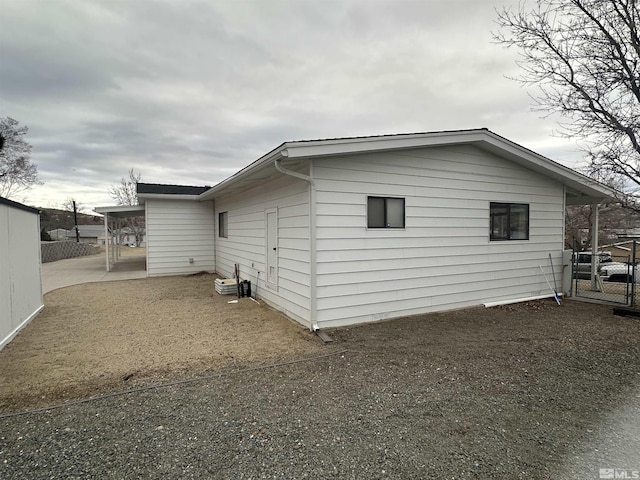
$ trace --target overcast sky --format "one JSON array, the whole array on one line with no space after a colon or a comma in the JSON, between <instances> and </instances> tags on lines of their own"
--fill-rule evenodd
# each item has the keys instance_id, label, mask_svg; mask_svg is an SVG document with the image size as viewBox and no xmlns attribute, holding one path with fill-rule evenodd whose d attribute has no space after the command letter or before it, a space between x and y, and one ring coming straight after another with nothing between
<instances>
[{"instance_id":1,"label":"overcast sky","mask_svg":"<svg viewBox=\"0 0 640 480\"><path fill-rule=\"evenodd\" d=\"M132 168L141 173L144 182L201 185L214 185L283 142L296 140L486 127L499 134L568 166L581 158L574 143L553 136L556 121L531 110L527 90L505 76L518 74L515 52L492 43L491 30L497 30L495 9L518 2L509 0L204 0L121 0L2 0L0 19L0 116L10 116L29 127L28 141L33 145L32 158L45 182L15 199L37 207L55 207L71 196L89 208L114 204L107 190Z\"/></svg>"}]
</instances>

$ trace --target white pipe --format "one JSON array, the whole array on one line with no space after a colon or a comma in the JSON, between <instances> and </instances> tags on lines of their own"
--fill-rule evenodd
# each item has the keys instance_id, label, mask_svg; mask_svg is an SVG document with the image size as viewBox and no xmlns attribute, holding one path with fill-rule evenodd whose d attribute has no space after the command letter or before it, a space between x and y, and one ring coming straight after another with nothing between
<instances>
[{"instance_id":1,"label":"white pipe","mask_svg":"<svg viewBox=\"0 0 640 480\"><path fill-rule=\"evenodd\" d=\"M302 180L308 182L309 186L309 221L310 263L310 310L311 330L314 331L320 330L316 320L317 318L316 267L316 192L315 183L311 175L306 175L286 169L282 166L280 157L274 163L276 170L285 175L291 176ZM310 160L310 171L312 174L313 164Z\"/></svg>"},{"instance_id":2,"label":"white pipe","mask_svg":"<svg viewBox=\"0 0 640 480\"><path fill-rule=\"evenodd\" d=\"M311 185L315 187L314 181L311 176L305 175L301 173L285 169L281 163L281 159L277 159L274 164L276 169L280 172L286 175L292 176L306 181Z\"/></svg>"},{"instance_id":3,"label":"white pipe","mask_svg":"<svg viewBox=\"0 0 640 480\"><path fill-rule=\"evenodd\" d=\"M530 301L543 299L555 297L554 294L548 295L543 295L514 299L498 301L490 302L483 303L483 306L487 308L497 306ZM562 292L557 295L562 296Z\"/></svg>"}]
</instances>

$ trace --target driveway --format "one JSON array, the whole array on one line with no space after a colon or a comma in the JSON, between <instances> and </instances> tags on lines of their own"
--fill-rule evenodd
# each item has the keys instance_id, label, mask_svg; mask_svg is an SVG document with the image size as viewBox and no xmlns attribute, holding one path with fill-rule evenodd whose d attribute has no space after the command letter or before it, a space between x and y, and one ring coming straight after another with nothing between
<instances>
[{"instance_id":1,"label":"driveway","mask_svg":"<svg viewBox=\"0 0 640 480\"><path fill-rule=\"evenodd\" d=\"M0 478L166 478L275 479L303 478L366 479L474 478L597 479L611 473L627 479L640 469L640 407L640 330L636 319L612 316L610 307L567 301L560 307L549 301L486 309L480 308L416 317L333 331L334 343L312 354L295 353L267 364L257 359L194 374L189 371L161 382L107 393L94 399L23 413L6 412L0 419ZM273 353L276 338L260 340L260 335L251 343ZM282 346L312 341L282 333ZM233 342L243 343L244 334L235 336ZM253 316L252 310L245 311L247 320ZM144 337L138 347L145 349Z\"/></svg>"},{"instance_id":2,"label":"driveway","mask_svg":"<svg viewBox=\"0 0 640 480\"><path fill-rule=\"evenodd\" d=\"M146 277L146 258L143 251L141 255L122 257L110 272L106 272L106 262L105 255L101 254L67 259L42 264L42 278L43 294L63 287L87 283L117 280L137 279Z\"/></svg>"}]
</instances>

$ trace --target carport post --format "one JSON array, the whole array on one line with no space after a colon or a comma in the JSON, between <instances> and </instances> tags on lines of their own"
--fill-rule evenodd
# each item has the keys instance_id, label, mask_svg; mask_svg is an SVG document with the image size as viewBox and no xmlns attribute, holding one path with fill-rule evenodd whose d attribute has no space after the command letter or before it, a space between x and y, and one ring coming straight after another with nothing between
<instances>
[{"instance_id":1,"label":"carport post","mask_svg":"<svg viewBox=\"0 0 640 480\"><path fill-rule=\"evenodd\" d=\"M114 262L115 265L115 246L116 238L112 237L110 249L111 249L111 258ZM112 233L114 230L117 236L117 225L115 217L112 221Z\"/></svg>"},{"instance_id":2,"label":"carport post","mask_svg":"<svg viewBox=\"0 0 640 480\"><path fill-rule=\"evenodd\" d=\"M104 216L105 238L105 242L106 264L106 271L109 272L110 270L110 266L109 249L110 247L108 223L109 218L107 213L105 213Z\"/></svg>"},{"instance_id":3,"label":"carport post","mask_svg":"<svg viewBox=\"0 0 640 480\"><path fill-rule=\"evenodd\" d=\"M121 232L121 219L117 217L116 223L117 221L117 232L118 232L116 244L116 250L115 259L117 262L120 258L120 252Z\"/></svg>"},{"instance_id":4,"label":"carport post","mask_svg":"<svg viewBox=\"0 0 640 480\"><path fill-rule=\"evenodd\" d=\"M120 257L120 253L121 233L121 219L117 217L117 233L118 231L117 240L115 246L115 262L119 261Z\"/></svg>"},{"instance_id":5,"label":"carport post","mask_svg":"<svg viewBox=\"0 0 640 480\"><path fill-rule=\"evenodd\" d=\"M592 245L591 252L592 250L591 261L591 287L593 291L599 291L599 288L597 278L597 269L599 262L598 249L599 247L598 242L599 220L599 203L592 203Z\"/></svg>"},{"instance_id":6,"label":"carport post","mask_svg":"<svg viewBox=\"0 0 640 480\"><path fill-rule=\"evenodd\" d=\"M630 305L632 308L636 306L635 301L636 303L635 293L636 283L638 280L636 276L636 271L637 253L636 249L637 245L637 240L634 239L632 242L632 268L631 273L632 271L631 282L631 296Z\"/></svg>"}]
</instances>

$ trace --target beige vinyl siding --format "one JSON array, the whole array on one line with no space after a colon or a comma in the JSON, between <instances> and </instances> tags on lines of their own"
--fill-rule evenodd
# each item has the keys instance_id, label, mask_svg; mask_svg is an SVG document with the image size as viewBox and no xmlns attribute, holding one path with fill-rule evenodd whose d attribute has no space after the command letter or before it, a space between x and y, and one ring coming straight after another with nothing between
<instances>
[{"instance_id":1,"label":"beige vinyl siding","mask_svg":"<svg viewBox=\"0 0 640 480\"><path fill-rule=\"evenodd\" d=\"M562 185L507 160L494 156L472 146L453 146L341 157L314 161L314 178L317 190L317 321L322 328L475 305L490 301L530 297L548 294L549 289L540 271L541 264L550 275L548 255L551 251L558 274L563 244L563 222L564 190ZM489 241L489 202L526 203L530 205L530 240ZM366 215L367 195L405 198L405 229L368 229Z\"/></svg>"},{"instance_id":2,"label":"beige vinyl siding","mask_svg":"<svg viewBox=\"0 0 640 480\"><path fill-rule=\"evenodd\" d=\"M215 272L213 202L198 202L193 200L149 199L146 202L147 243L147 271L149 276L194 273L204 271ZM188 262L193 257L193 263Z\"/></svg>"},{"instance_id":3,"label":"beige vinyl siding","mask_svg":"<svg viewBox=\"0 0 640 480\"><path fill-rule=\"evenodd\" d=\"M215 202L215 213L216 223L220 212L228 212L228 238L217 237L218 228L216 224L216 263L218 273L223 276L232 277L235 263L240 264L240 278L252 281L252 289L258 288L258 295L269 304L309 327L310 309L309 224L309 187L307 182L279 174L255 188L233 195L217 198ZM265 283L266 243L265 233L266 209L277 209L278 221L278 281L277 288L268 288Z\"/></svg>"},{"instance_id":4,"label":"beige vinyl siding","mask_svg":"<svg viewBox=\"0 0 640 480\"><path fill-rule=\"evenodd\" d=\"M28 211L4 204L0 204L0 350L4 347L18 332L22 328L43 309L43 300L41 282L41 262L39 217L37 213Z\"/></svg>"}]
</instances>

